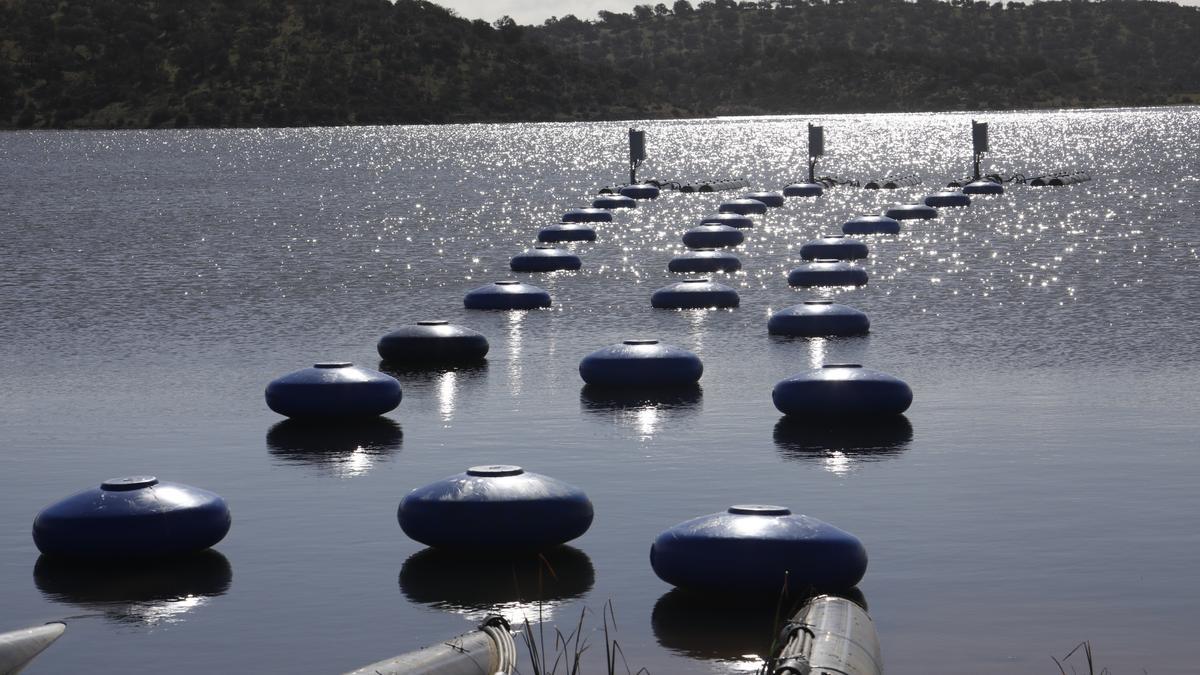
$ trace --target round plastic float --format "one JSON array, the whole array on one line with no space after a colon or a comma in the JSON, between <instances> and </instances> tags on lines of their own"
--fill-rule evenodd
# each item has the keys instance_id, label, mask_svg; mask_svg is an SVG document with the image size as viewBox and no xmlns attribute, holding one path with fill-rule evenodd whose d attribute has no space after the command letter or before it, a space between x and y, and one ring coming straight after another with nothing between
<instances>
[{"instance_id":1,"label":"round plastic float","mask_svg":"<svg viewBox=\"0 0 1200 675\"><path fill-rule=\"evenodd\" d=\"M760 201L770 208L778 208L784 206L784 196L781 192L765 191L758 191L744 194L741 198Z\"/></svg>"},{"instance_id":2,"label":"round plastic float","mask_svg":"<svg viewBox=\"0 0 1200 675\"><path fill-rule=\"evenodd\" d=\"M636 200L647 200L659 198L660 192L660 188L651 184L637 184L633 185L627 185L620 188L619 194Z\"/></svg>"},{"instance_id":3,"label":"round plastic float","mask_svg":"<svg viewBox=\"0 0 1200 675\"><path fill-rule=\"evenodd\" d=\"M784 197L809 197L822 196L824 189L820 184L804 182L806 183L797 183L786 186L783 190Z\"/></svg>"},{"instance_id":4,"label":"round plastic float","mask_svg":"<svg viewBox=\"0 0 1200 675\"><path fill-rule=\"evenodd\" d=\"M869 250L866 244L859 240L851 238L845 235L828 235L821 238L812 240L804 244L800 250L801 258L805 260L824 259L849 260L862 259L868 256Z\"/></svg>"},{"instance_id":5,"label":"round plastic float","mask_svg":"<svg viewBox=\"0 0 1200 675\"><path fill-rule=\"evenodd\" d=\"M563 223L581 223L604 222L612 222L612 213L606 209L596 208L576 208L568 211L563 214L562 219Z\"/></svg>"},{"instance_id":6,"label":"round plastic float","mask_svg":"<svg viewBox=\"0 0 1200 675\"><path fill-rule=\"evenodd\" d=\"M737 308L741 300L733 288L701 278L702 279L690 279L661 288L652 295L651 302L653 308L674 309L727 308Z\"/></svg>"},{"instance_id":7,"label":"round plastic float","mask_svg":"<svg viewBox=\"0 0 1200 675\"><path fill-rule=\"evenodd\" d=\"M860 235L877 234L899 234L901 228L898 221L889 217L876 215L857 216L843 224L842 232L849 235L856 234Z\"/></svg>"},{"instance_id":8,"label":"round plastic float","mask_svg":"<svg viewBox=\"0 0 1200 675\"><path fill-rule=\"evenodd\" d=\"M913 395L909 386L899 379L887 374L867 369L857 364L828 364L819 369L795 375L778 383L772 393L774 404L785 415L803 417L850 417L863 418L899 415L911 405Z\"/></svg>"},{"instance_id":9,"label":"round plastic float","mask_svg":"<svg viewBox=\"0 0 1200 675\"><path fill-rule=\"evenodd\" d=\"M702 218L699 225L724 225L740 229L745 229L754 227L754 220L747 216L733 213L723 213Z\"/></svg>"},{"instance_id":10,"label":"round plastic float","mask_svg":"<svg viewBox=\"0 0 1200 675\"><path fill-rule=\"evenodd\" d=\"M788 284L794 287L823 287L846 286L862 286L868 284L868 275L865 270L855 267L848 263L836 260L818 259L801 265L789 273Z\"/></svg>"},{"instance_id":11,"label":"round plastic float","mask_svg":"<svg viewBox=\"0 0 1200 675\"><path fill-rule=\"evenodd\" d=\"M954 191L942 191L925 196L924 205L937 208L950 207L969 207L971 203L970 197L962 192Z\"/></svg>"},{"instance_id":12,"label":"round plastic float","mask_svg":"<svg viewBox=\"0 0 1200 675\"><path fill-rule=\"evenodd\" d=\"M980 180L969 183L962 187L961 191L965 194L970 195L991 195L1004 194L1005 188L1001 184L985 180Z\"/></svg>"},{"instance_id":13,"label":"round plastic float","mask_svg":"<svg viewBox=\"0 0 1200 675\"><path fill-rule=\"evenodd\" d=\"M745 237L741 230L725 225L701 225L688 230L682 236L683 243L690 248L711 248L736 246L743 243Z\"/></svg>"},{"instance_id":14,"label":"round plastic float","mask_svg":"<svg viewBox=\"0 0 1200 675\"><path fill-rule=\"evenodd\" d=\"M169 557L196 553L215 545L227 534L231 524L230 512L224 500L212 492L181 484L160 482L153 476L136 476L107 480L98 487L80 492L43 509L36 517L33 526L33 538L38 549L47 556L95 559L127 559Z\"/></svg>"},{"instance_id":15,"label":"round plastic float","mask_svg":"<svg viewBox=\"0 0 1200 675\"><path fill-rule=\"evenodd\" d=\"M924 220L938 218L938 213L936 208L922 204L906 204L889 208L885 212L885 216L893 219L897 221L910 220Z\"/></svg>"},{"instance_id":16,"label":"round plastic float","mask_svg":"<svg viewBox=\"0 0 1200 675\"><path fill-rule=\"evenodd\" d=\"M668 264L668 271L678 273L686 273L735 272L741 269L742 265L739 259L731 253L707 248L703 248L684 253L673 258Z\"/></svg>"},{"instance_id":17,"label":"round plastic float","mask_svg":"<svg viewBox=\"0 0 1200 675\"><path fill-rule=\"evenodd\" d=\"M592 227L579 223L561 223L548 226L540 230L537 238L539 242L548 243L575 241L596 241L596 232Z\"/></svg>"},{"instance_id":18,"label":"round plastic float","mask_svg":"<svg viewBox=\"0 0 1200 675\"><path fill-rule=\"evenodd\" d=\"M470 362L482 360L489 351L489 343L483 335L470 329L454 325L444 320L427 320L404 326L383 336L377 344L377 351L384 361L396 363L427 363Z\"/></svg>"},{"instance_id":19,"label":"round plastic float","mask_svg":"<svg viewBox=\"0 0 1200 675\"><path fill-rule=\"evenodd\" d=\"M479 556L500 553L544 550L577 538L587 531L593 519L593 506L582 490L559 480L508 465L474 466L466 471L412 491L400 503L397 514L400 527L410 538L432 547L461 550Z\"/></svg>"},{"instance_id":20,"label":"round plastic float","mask_svg":"<svg viewBox=\"0 0 1200 675\"><path fill-rule=\"evenodd\" d=\"M862 579L867 567L867 555L860 539L818 519L793 513L785 507L765 505L735 505L724 511L685 521L660 534L651 546L650 559L653 570L663 580L680 588L722 594L777 595L786 587L790 593L800 594L816 589L839 589L852 587Z\"/></svg>"},{"instance_id":21,"label":"round plastic float","mask_svg":"<svg viewBox=\"0 0 1200 675\"><path fill-rule=\"evenodd\" d=\"M499 310L512 310L545 308L551 306L551 298L548 292L536 286L513 280L504 280L495 282L469 291L464 297L464 307L468 309Z\"/></svg>"},{"instance_id":22,"label":"round plastic float","mask_svg":"<svg viewBox=\"0 0 1200 675\"><path fill-rule=\"evenodd\" d=\"M538 245L515 256L510 261L510 269L515 272L547 272L563 270L577 270L581 268L581 258L567 250L550 245Z\"/></svg>"},{"instance_id":23,"label":"round plastic float","mask_svg":"<svg viewBox=\"0 0 1200 675\"><path fill-rule=\"evenodd\" d=\"M870 323L866 314L854 308L824 300L812 300L775 312L768 321L768 333L774 335L805 337L848 336L864 335L869 332Z\"/></svg>"},{"instance_id":24,"label":"round plastic float","mask_svg":"<svg viewBox=\"0 0 1200 675\"><path fill-rule=\"evenodd\" d=\"M602 195L593 200L592 207L612 210L622 208L636 208L637 204L635 199L629 196L619 195Z\"/></svg>"},{"instance_id":25,"label":"round plastic float","mask_svg":"<svg viewBox=\"0 0 1200 675\"><path fill-rule=\"evenodd\" d=\"M378 371L356 366L349 362L323 362L273 380L264 391L267 406L275 412L293 419L339 419L376 417L394 409L400 404L402 396L400 383L394 378Z\"/></svg>"},{"instance_id":26,"label":"round plastic float","mask_svg":"<svg viewBox=\"0 0 1200 675\"><path fill-rule=\"evenodd\" d=\"M729 213L742 215L757 214L761 214L765 213L767 209L767 205L760 201L751 199L740 198L724 202L719 206L718 213Z\"/></svg>"},{"instance_id":27,"label":"round plastic float","mask_svg":"<svg viewBox=\"0 0 1200 675\"><path fill-rule=\"evenodd\" d=\"M680 387L695 384L704 372L700 358L690 351L652 339L633 339L598 350L585 357L579 365L580 375L587 384L595 386L631 388Z\"/></svg>"}]
</instances>

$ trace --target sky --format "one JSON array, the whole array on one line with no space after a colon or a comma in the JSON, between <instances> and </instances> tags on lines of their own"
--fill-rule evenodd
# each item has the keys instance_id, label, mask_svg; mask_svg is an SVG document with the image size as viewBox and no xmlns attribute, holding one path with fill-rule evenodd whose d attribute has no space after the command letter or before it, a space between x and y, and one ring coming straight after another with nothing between
<instances>
[{"instance_id":1,"label":"sky","mask_svg":"<svg viewBox=\"0 0 1200 675\"><path fill-rule=\"evenodd\" d=\"M670 7L675 0L587 0L431 0L436 4L455 10L461 17L469 19L483 19L491 22L505 15L512 17L519 24L540 24L552 16L562 17L570 13L583 20L595 19L597 11L630 12L635 5L642 4L656 5L660 1ZM1179 0L1179 4L1200 6L1200 0ZM690 0L694 6L701 0Z\"/></svg>"}]
</instances>

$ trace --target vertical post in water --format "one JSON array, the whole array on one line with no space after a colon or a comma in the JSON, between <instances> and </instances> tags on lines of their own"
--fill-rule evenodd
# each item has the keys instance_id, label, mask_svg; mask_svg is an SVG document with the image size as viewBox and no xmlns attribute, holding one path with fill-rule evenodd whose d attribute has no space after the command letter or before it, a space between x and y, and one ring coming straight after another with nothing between
<instances>
[{"instance_id":1,"label":"vertical post in water","mask_svg":"<svg viewBox=\"0 0 1200 675\"><path fill-rule=\"evenodd\" d=\"M645 158L645 131L629 128L629 145L630 177L629 182L631 185L637 183L636 174L637 169Z\"/></svg>"},{"instance_id":2,"label":"vertical post in water","mask_svg":"<svg viewBox=\"0 0 1200 675\"><path fill-rule=\"evenodd\" d=\"M988 151L988 123L972 121L973 161L973 176L974 180L979 180L981 176L980 164L984 153Z\"/></svg>"},{"instance_id":3,"label":"vertical post in water","mask_svg":"<svg viewBox=\"0 0 1200 675\"><path fill-rule=\"evenodd\" d=\"M824 140L823 127L808 123L808 183L815 183L815 167L818 157L823 156L824 146Z\"/></svg>"}]
</instances>

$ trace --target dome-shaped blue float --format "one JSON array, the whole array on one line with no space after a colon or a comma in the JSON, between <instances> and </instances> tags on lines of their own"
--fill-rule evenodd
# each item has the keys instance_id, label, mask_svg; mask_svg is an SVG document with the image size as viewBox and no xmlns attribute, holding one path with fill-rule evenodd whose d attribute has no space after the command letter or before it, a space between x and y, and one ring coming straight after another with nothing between
<instances>
[{"instance_id":1,"label":"dome-shaped blue float","mask_svg":"<svg viewBox=\"0 0 1200 675\"><path fill-rule=\"evenodd\" d=\"M567 250L551 245L538 245L515 256L510 261L510 270L517 272L547 272L563 270L579 270L582 265L581 258Z\"/></svg>"},{"instance_id":2,"label":"dome-shaped blue float","mask_svg":"<svg viewBox=\"0 0 1200 675\"><path fill-rule=\"evenodd\" d=\"M809 197L822 196L824 189L820 184L803 182L791 184L787 186L782 190L785 197Z\"/></svg>"},{"instance_id":3,"label":"dome-shaped blue float","mask_svg":"<svg viewBox=\"0 0 1200 675\"><path fill-rule=\"evenodd\" d=\"M741 198L760 201L770 208L778 208L783 207L785 202L784 196L781 192L767 191L757 191L744 194Z\"/></svg>"},{"instance_id":4,"label":"dome-shaped blue float","mask_svg":"<svg viewBox=\"0 0 1200 675\"><path fill-rule=\"evenodd\" d=\"M552 303L549 293L543 289L533 285L513 280L502 280L469 291L464 297L464 307L468 309L497 310L510 310L533 309L550 307Z\"/></svg>"},{"instance_id":5,"label":"dome-shaped blue float","mask_svg":"<svg viewBox=\"0 0 1200 675\"><path fill-rule=\"evenodd\" d=\"M946 190L934 193L929 195L924 198L924 205L937 208L954 207L969 207L971 203L970 197L962 192Z\"/></svg>"},{"instance_id":6,"label":"dome-shaped blue float","mask_svg":"<svg viewBox=\"0 0 1200 675\"><path fill-rule=\"evenodd\" d=\"M718 209L719 213L729 213L742 215L759 214L765 213L767 209L767 205L760 201L751 199L740 198L723 202Z\"/></svg>"},{"instance_id":7,"label":"dome-shaped blue float","mask_svg":"<svg viewBox=\"0 0 1200 675\"><path fill-rule=\"evenodd\" d=\"M936 208L922 204L905 204L888 208L885 212L885 216L893 219L897 221L912 220L924 220L938 218L938 212Z\"/></svg>"},{"instance_id":8,"label":"dome-shaped blue float","mask_svg":"<svg viewBox=\"0 0 1200 675\"><path fill-rule=\"evenodd\" d=\"M866 314L854 308L824 300L811 300L773 313L768 322L768 334L801 337L854 336L868 334L870 323Z\"/></svg>"},{"instance_id":9,"label":"dome-shaped blue float","mask_svg":"<svg viewBox=\"0 0 1200 675\"><path fill-rule=\"evenodd\" d=\"M402 395L400 384L395 378L374 370L355 366L349 362L324 362L274 379L266 388L265 397L268 407L276 413L295 419L344 419L376 417L396 408L401 401Z\"/></svg>"},{"instance_id":10,"label":"dome-shaped blue float","mask_svg":"<svg viewBox=\"0 0 1200 675\"><path fill-rule=\"evenodd\" d=\"M877 215L857 216L843 224L842 228L843 234L854 235L885 234L899 234L901 227L898 221L889 217Z\"/></svg>"},{"instance_id":11,"label":"dome-shaped blue float","mask_svg":"<svg viewBox=\"0 0 1200 675\"><path fill-rule=\"evenodd\" d=\"M785 507L762 505L735 505L726 511L688 520L665 531L651 545L650 557L652 569L662 580L681 588L724 595L748 595L777 597L786 586L789 593L799 596L812 591L851 588L861 580L867 568L867 552L858 538L823 521L804 515L794 514Z\"/></svg>"},{"instance_id":12,"label":"dome-shaped blue float","mask_svg":"<svg viewBox=\"0 0 1200 675\"><path fill-rule=\"evenodd\" d=\"M962 187L962 193L969 195L992 195L1003 194L1005 190L1004 186L996 182L985 180L980 180L969 183Z\"/></svg>"},{"instance_id":13,"label":"dome-shaped blue float","mask_svg":"<svg viewBox=\"0 0 1200 675\"><path fill-rule=\"evenodd\" d=\"M737 308L741 300L736 291L731 287L701 278L699 279L688 279L659 289L652 296L651 301L652 307L666 309Z\"/></svg>"},{"instance_id":14,"label":"dome-shaped blue float","mask_svg":"<svg viewBox=\"0 0 1200 675\"><path fill-rule=\"evenodd\" d=\"M668 264L668 271L676 273L684 273L735 272L741 269L742 265L739 259L731 253L707 248L701 248L684 253L673 258Z\"/></svg>"},{"instance_id":15,"label":"dome-shaped blue float","mask_svg":"<svg viewBox=\"0 0 1200 675\"><path fill-rule=\"evenodd\" d=\"M771 394L775 405L785 415L800 417L839 418L865 418L899 415L911 405L913 395L909 386L894 376L864 368L857 364L828 364L819 369L798 374L778 383Z\"/></svg>"},{"instance_id":16,"label":"dome-shaped blue float","mask_svg":"<svg viewBox=\"0 0 1200 675\"><path fill-rule=\"evenodd\" d=\"M869 253L867 245L861 241L844 235L827 235L807 242L800 248L800 257L805 260L825 259L848 260L865 259Z\"/></svg>"},{"instance_id":17,"label":"dome-shaped blue float","mask_svg":"<svg viewBox=\"0 0 1200 675\"><path fill-rule=\"evenodd\" d=\"M489 343L483 335L471 329L454 325L444 320L424 320L412 325L406 325L383 336L377 344L377 350L382 360L393 363L440 363L473 362L482 360L489 351Z\"/></svg>"},{"instance_id":18,"label":"dome-shaped blue float","mask_svg":"<svg viewBox=\"0 0 1200 675\"><path fill-rule=\"evenodd\" d=\"M569 210L563 214L562 219L563 223L580 223L611 222L613 218L611 212L605 209L597 208L578 208Z\"/></svg>"},{"instance_id":19,"label":"dome-shaped blue float","mask_svg":"<svg viewBox=\"0 0 1200 675\"><path fill-rule=\"evenodd\" d=\"M637 204L635 199L629 196L618 194L616 195L601 195L594 199L592 203L593 208L611 209L628 208L636 208Z\"/></svg>"},{"instance_id":20,"label":"dome-shaped blue float","mask_svg":"<svg viewBox=\"0 0 1200 675\"><path fill-rule=\"evenodd\" d=\"M539 232L537 238L539 242L550 243L577 241L596 241L596 230L585 223L559 223L542 228Z\"/></svg>"},{"instance_id":21,"label":"dome-shaped blue float","mask_svg":"<svg viewBox=\"0 0 1200 675\"><path fill-rule=\"evenodd\" d=\"M598 350L585 357L578 366L582 379L589 385L604 387L637 388L650 388L681 387L694 384L699 380L703 372L702 362L695 354L687 350L652 339L633 339Z\"/></svg>"},{"instance_id":22,"label":"dome-shaped blue float","mask_svg":"<svg viewBox=\"0 0 1200 675\"><path fill-rule=\"evenodd\" d=\"M685 232L682 236L683 243L690 248L708 248L733 247L743 243L745 237L741 230L725 225L715 225L711 224L697 226Z\"/></svg>"},{"instance_id":23,"label":"dome-shaped blue float","mask_svg":"<svg viewBox=\"0 0 1200 675\"><path fill-rule=\"evenodd\" d=\"M744 215L729 213L722 213L717 215L707 216L700 221L699 225L724 225L740 229L752 228L755 224L752 218Z\"/></svg>"},{"instance_id":24,"label":"dome-shaped blue float","mask_svg":"<svg viewBox=\"0 0 1200 675\"><path fill-rule=\"evenodd\" d=\"M647 200L659 198L660 192L660 188L651 184L635 184L621 187L619 191L620 195L629 197L636 200Z\"/></svg>"},{"instance_id":25,"label":"dome-shaped blue float","mask_svg":"<svg viewBox=\"0 0 1200 675\"><path fill-rule=\"evenodd\" d=\"M545 550L579 537L587 531L593 519L593 506L582 490L556 479L507 465L475 466L464 472L414 490L400 501L397 516L401 528L410 538L432 547L459 550L472 555L485 557L491 554Z\"/></svg>"},{"instance_id":26,"label":"dome-shaped blue float","mask_svg":"<svg viewBox=\"0 0 1200 675\"><path fill-rule=\"evenodd\" d=\"M795 287L824 287L847 286L862 286L868 284L868 275L866 271L845 262L834 260L817 259L811 262L802 264L790 272L788 278L788 285Z\"/></svg>"},{"instance_id":27,"label":"dome-shaped blue float","mask_svg":"<svg viewBox=\"0 0 1200 675\"><path fill-rule=\"evenodd\" d=\"M192 554L213 546L226 535L231 525L230 512L224 500L212 492L181 484L162 482L151 476L136 476L109 480L96 487L77 493L43 509L36 517L33 526L33 538L38 549L48 556L107 560L168 557Z\"/></svg>"}]
</instances>

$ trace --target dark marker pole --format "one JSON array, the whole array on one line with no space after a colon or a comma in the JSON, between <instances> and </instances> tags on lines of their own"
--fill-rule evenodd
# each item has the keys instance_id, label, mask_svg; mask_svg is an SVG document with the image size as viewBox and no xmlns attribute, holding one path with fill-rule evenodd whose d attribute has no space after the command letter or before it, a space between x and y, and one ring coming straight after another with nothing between
<instances>
[{"instance_id":1,"label":"dark marker pole","mask_svg":"<svg viewBox=\"0 0 1200 675\"><path fill-rule=\"evenodd\" d=\"M629 128L629 134L630 184L637 184L636 173L637 168L646 157L645 150L645 131Z\"/></svg>"},{"instance_id":2,"label":"dark marker pole","mask_svg":"<svg viewBox=\"0 0 1200 675\"><path fill-rule=\"evenodd\" d=\"M808 179L809 183L815 183L815 167L818 157L823 156L824 146L824 140L823 127L808 123L808 144L809 148L808 152L809 158L808 162L809 166Z\"/></svg>"},{"instance_id":3,"label":"dark marker pole","mask_svg":"<svg viewBox=\"0 0 1200 675\"><path fill-rule=\"evenodd\" d=\"M980 180L981 176L980 164L984 153L988 151L988 123L972 121L973 159L973 177L976 181Z\"/></svg>"}]
</instances>

